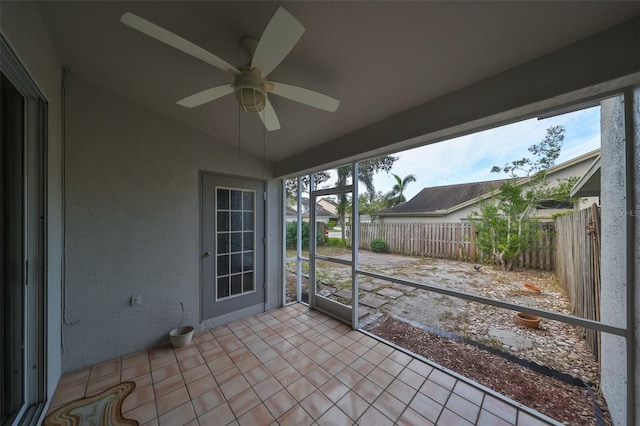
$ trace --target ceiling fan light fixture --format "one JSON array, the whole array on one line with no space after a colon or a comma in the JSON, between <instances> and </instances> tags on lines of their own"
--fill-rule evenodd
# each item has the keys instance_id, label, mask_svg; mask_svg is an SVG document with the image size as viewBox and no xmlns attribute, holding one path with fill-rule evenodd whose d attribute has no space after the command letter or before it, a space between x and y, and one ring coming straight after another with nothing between
<instances>
[{"instance_id":1,"label":"ceiling fan light fixture","mask_svg":"<svg viewBox=\"0 0 640 426\"><path fill-rule=\"evenodd\" d=\"M271 131L280 129L280 124L275 110L268 97L269 93L309 106L330 112L335 112L340 102L339 100L312 90L290 84L268 82L266 78L284 59L298 42L305 30L304 26L292 15L282 7L278 8L267 24L259 40L251 37L243 37L242 44L250 58L249 62L237 68L210 52L182 37L156 24L130 12L124 13L120 19L122 23L143 34L215 67L232 75L234 79L234 84L227 83L200 91L177 101L178 105L188 108L193 108L223 97L234 92L241 107L245 112L263 112L259 116L267 130Z\"/></svg>"},{"instance_id":2,"label":"ceiling fan light fixture","mask_svg":"<svg viewBox=\"0 0 640 426\"><path fill-rule=\"evenodd\" d=\"M259 112L263 110L266 104L267 98L266 90L264 81L259 70L248 71L246 70L241 70L241 74L235 77L234 90L239 103L245 112Z\"/></svg>"}]
</instances>

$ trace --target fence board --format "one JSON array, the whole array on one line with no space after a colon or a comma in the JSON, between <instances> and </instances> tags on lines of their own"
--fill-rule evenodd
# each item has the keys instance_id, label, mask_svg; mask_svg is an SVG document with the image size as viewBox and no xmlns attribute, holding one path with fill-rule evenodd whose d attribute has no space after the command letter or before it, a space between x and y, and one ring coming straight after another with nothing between
<instances>
[{"instance_id":1,"label":"fence board","mask_svg":"<svg viewBox=\"0 0 640 426\"><path fill-rule=\"evenodd\" d=\"M387 244L391 253L476 262L478 253L475 245L476 235L474 227L469 222L441 223L378 223L363 223L359 224L360 234L360 248L370 250L372 239L383 239ZM515 263L518 267L531 269L554 270L556 263L555 259L554 234L555 227L553 223L543 223L541 227L541 232L539 238L532 242L532 250L521 254Z\"/></svg>"},{"instance_id":2,"label":"fence board","mask_svg":"<svg viewBox=\"0 0 640 426\"><path fill-rule=\"evenodd\" d=\"M594 204L591 208L575 212L570 215L558 218L556 222L556 232L557 248L556 253L557 273L561 285L570 299L574 316L600 321L600 309L599 305L600 291L600 216L598 207ZM600 361L600 333L593 330L584 330L585 335L594 355Z\"/></svg>"}]
</instances>

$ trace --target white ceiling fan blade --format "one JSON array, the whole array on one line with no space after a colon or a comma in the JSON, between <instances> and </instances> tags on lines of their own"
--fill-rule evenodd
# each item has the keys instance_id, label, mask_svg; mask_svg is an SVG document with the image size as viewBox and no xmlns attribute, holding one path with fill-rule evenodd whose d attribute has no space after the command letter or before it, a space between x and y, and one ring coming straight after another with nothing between
<instances>
[{"instance_id":1,"label":"white ceiling fan blade","mask_svg":"<svg viewBox=\"0 0 640 426\"><path fill-rule=\"evenodd\" d=\"M189 41L165 29L130 12L126 12L121 16L120 21L124 24L146 35L164 43L214 66L224 71L234 74L240 73L235 67L211 53Z\"/></svg>"},{"instance_id":2,"label":"white ceiling fan blade","mask_svg":"<svg viewBox=\"0 0 640 426\"><path fill-rule=\"evenodd\" d=\"M232 85L224 85L212 88L199 92L177 101L177 105L178 104L185 107L192 108L214 100L224 96L233 92L234 90Z\"/></svg>"},{"instance_id":3,"label":"white ceiling fan blade","mask_svg":"<svg viewBox=\"0 0 640 426\"><path fill-rule=\"evenodd\" d=\"M251 68L258 68L262 70L265 77L283 60L296 44L305 30L304 26L292 15L283 8L279 7L267 25L259 41L252 59Z\"/></svg>"},{"instance_id":4,"label":"white ceiling fan blade","mask_svg":"<svg viewBox=\"0 0 640 426\"><path fill-rule=\"evenodd\" d=\"M283 83L271 82L274 86L273 90L270 92L297 102L330 112L335 112L340 104L340 100L336 99L324 94L315 91L300 87Z\"/></svg>"},{"instance_id":5,"label":"white ceiling fan blade","mask_svg":"<svg viewBox=\"0 0 640 426\"><path fill-rule=\"evenodd\" d=\"M263 110L257 113L263 123L265 127L268 131L272 131L280 129L280 124L278 118L272 105L268 99Z\"/></svg>"}]
</instances>

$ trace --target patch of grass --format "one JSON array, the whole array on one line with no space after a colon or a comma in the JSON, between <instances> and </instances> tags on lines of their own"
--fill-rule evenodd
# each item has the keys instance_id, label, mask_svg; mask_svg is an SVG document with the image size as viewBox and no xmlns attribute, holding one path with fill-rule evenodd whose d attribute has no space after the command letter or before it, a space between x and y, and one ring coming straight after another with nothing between
<instances>
[{"instance_id":1,"label":"patch of grass","mask_svg":"<svg viewBox=\"0 0 640 426\"><path fill-rule=\"evenodd\" d=\"M349 306L351 306L351 300L349 299L344 298L337 296L334 295L335 300L340 303Z\"/></svg>"},{"instance_id":2,"label":"patch of grass","mask_svg":"<svg viewBox=\"0 0 640 426\"><path fill-rule=\"evenodd\" d=\"M450 311L446 311L439 314L438 315L438 319L441 320L451 320L453 317L454 319L454 314Z\"/></svg>"},{"instance_id":3,"label":"patch of grass","mask_svg":"<svg viewBox=\"0 0 640 426\"><path fill-rule=\"evenodd\" d=\"M352 285L351 280L347 280L349 281L336 282L332 282L332 286L338 289L338 291L346 289L351 289Z\"/></svg>"}]
</instances>

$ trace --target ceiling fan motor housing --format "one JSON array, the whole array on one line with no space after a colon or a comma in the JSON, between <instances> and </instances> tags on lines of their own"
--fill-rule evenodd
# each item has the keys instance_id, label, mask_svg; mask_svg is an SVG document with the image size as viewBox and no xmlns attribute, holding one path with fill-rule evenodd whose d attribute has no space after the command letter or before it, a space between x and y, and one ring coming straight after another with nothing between
<instances>
[{"instance_id":1,"label":"ceiling fan motor housing","mask_svg":"<svg viewBox=\"0 0 640 426\"><path fill-rule=\"evenodd\" d=\"M267 99L266 81L262 75L262 73L259 69L255 68L251 70L247 69L240 69L240 74L235 76L234 90L238 101L245 112L259 112L264 109Z\"/></svg>"}]
</instances>

